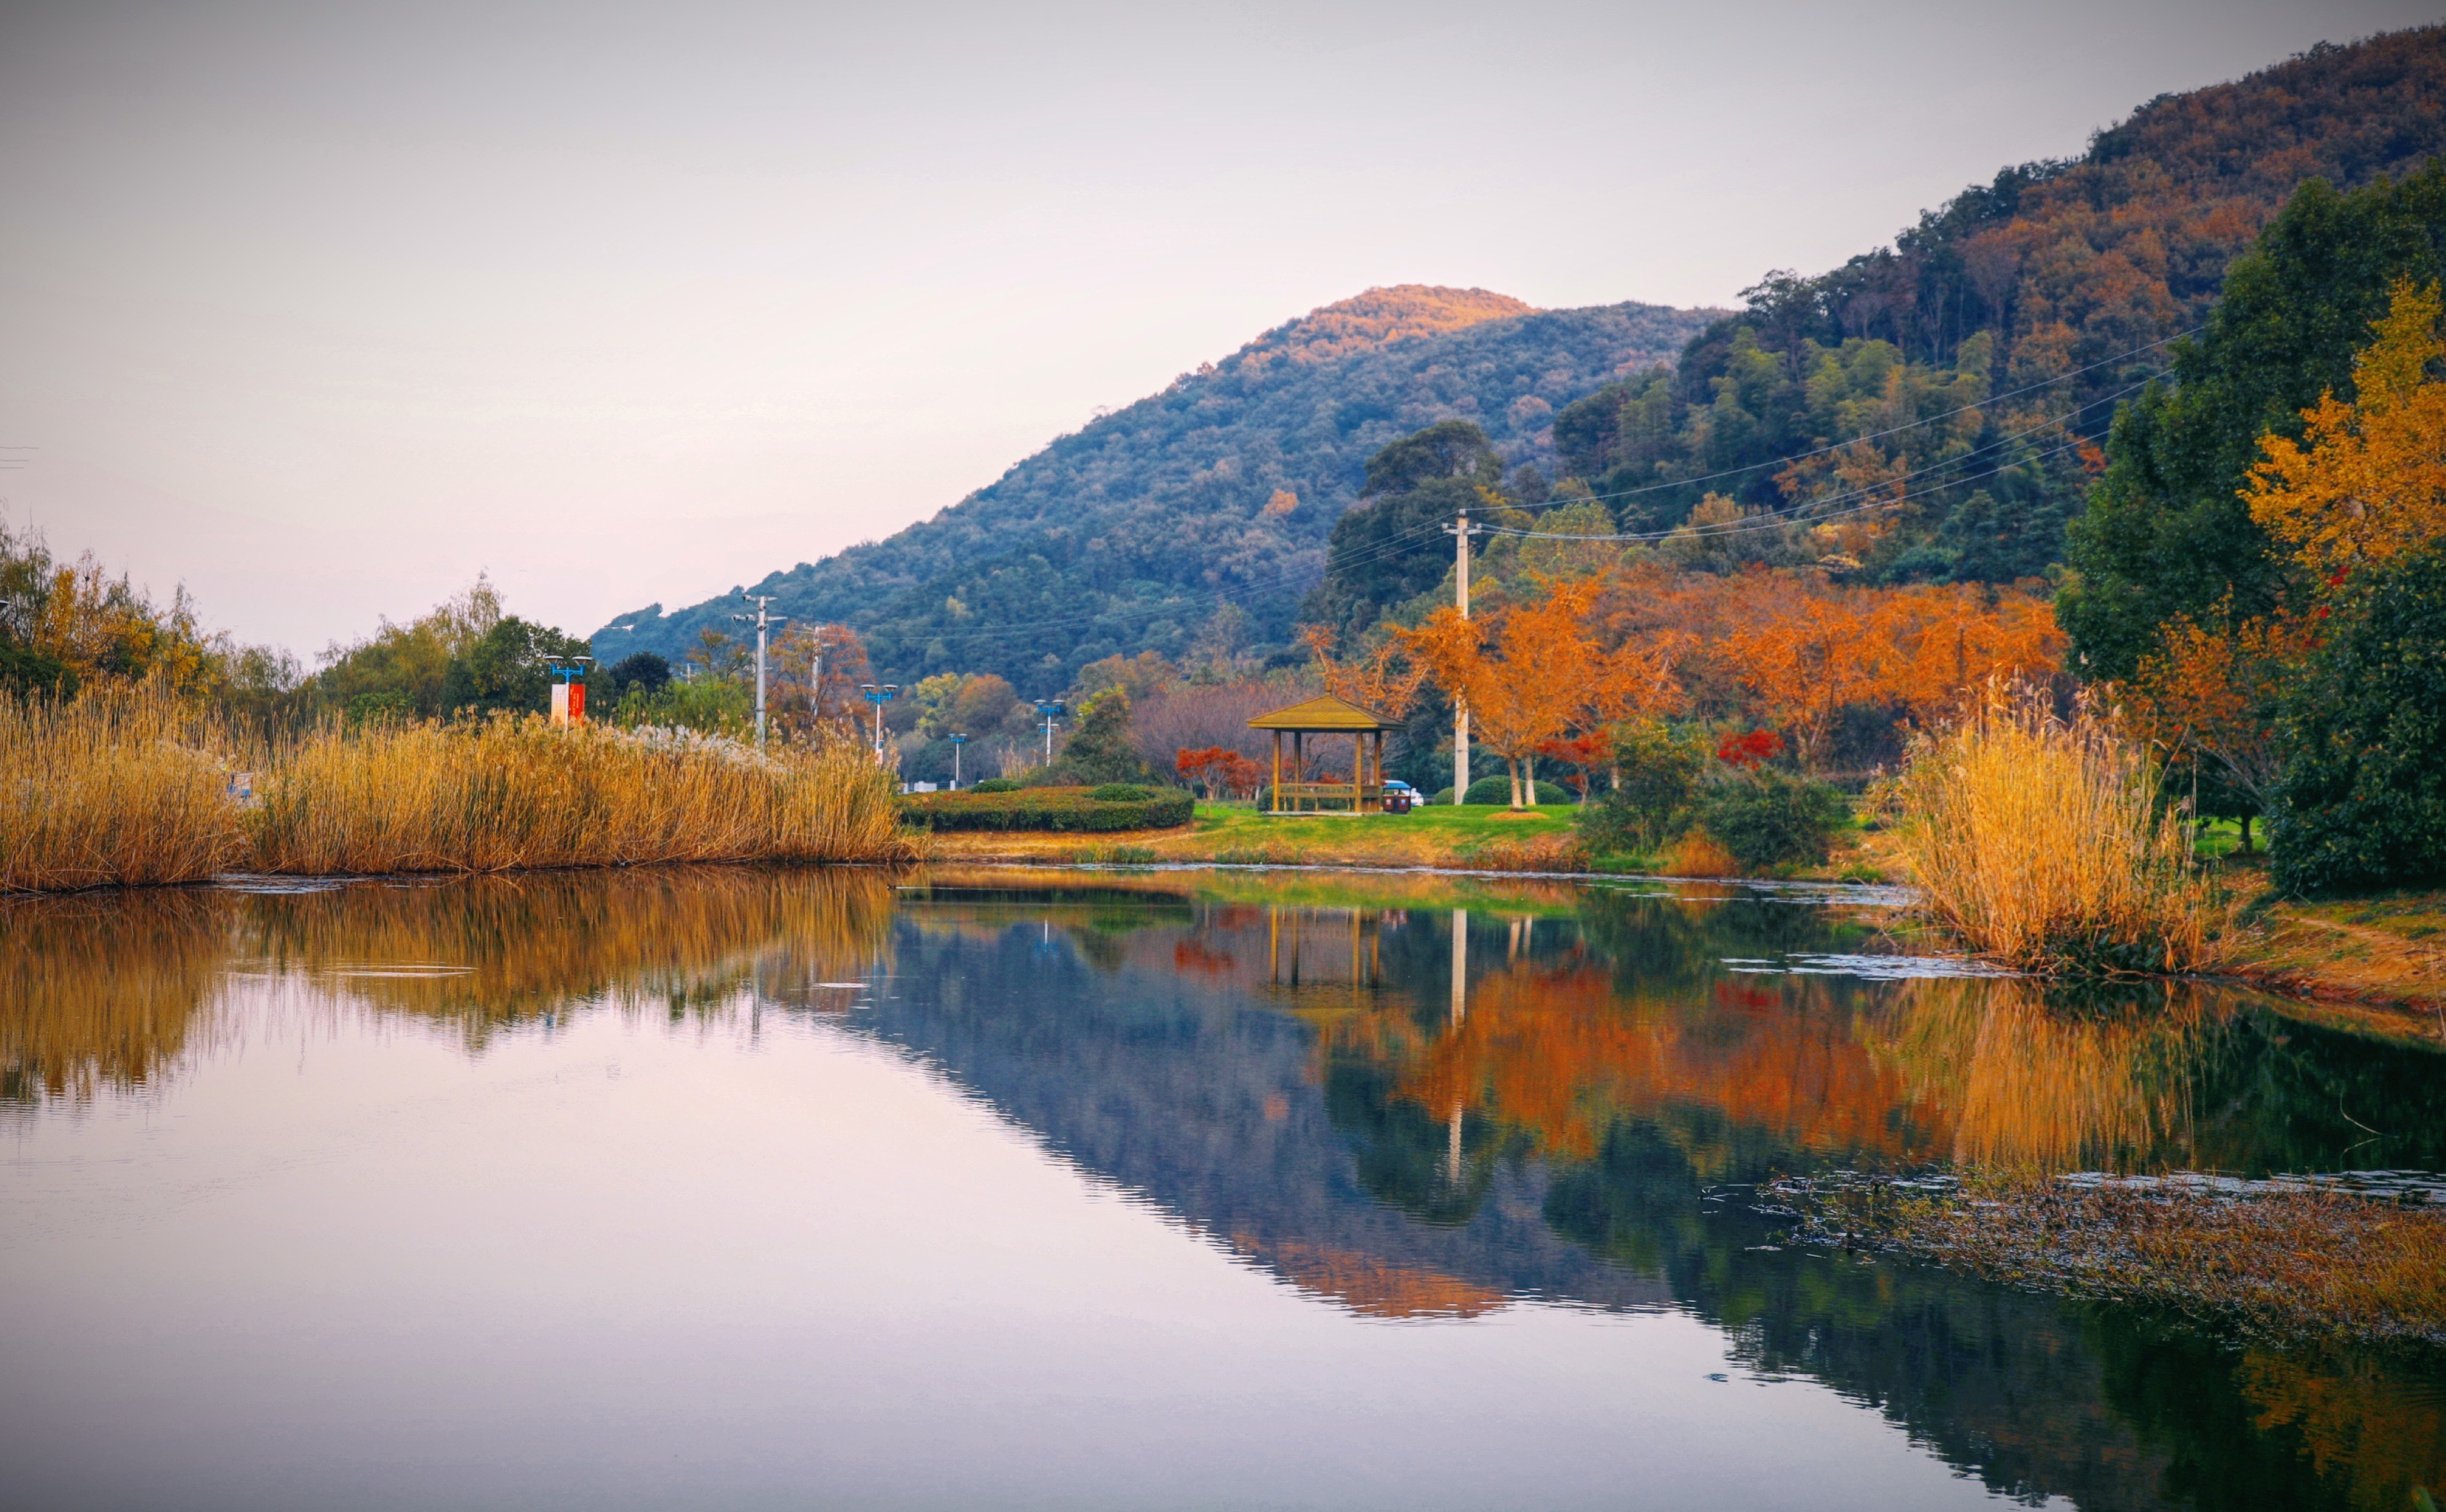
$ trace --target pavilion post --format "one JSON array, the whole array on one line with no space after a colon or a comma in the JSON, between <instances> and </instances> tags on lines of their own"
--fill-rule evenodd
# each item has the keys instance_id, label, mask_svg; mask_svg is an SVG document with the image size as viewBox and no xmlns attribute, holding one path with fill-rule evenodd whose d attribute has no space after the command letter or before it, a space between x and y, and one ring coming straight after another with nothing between
<instances>
[{"instance_id":1,"label":"pavilion post","mask_svg":"<svg viewBox=\"0 0 2446 1512\"><path fill-rule=\"evenodd\" d=\"M1270 793L1272 812L1280 814L1283 811L1281 791L1283 768L1283 732L1278 729L1273 732L1273 758L1272 767L1273 776Z\"/></svg>"}]
</instances>

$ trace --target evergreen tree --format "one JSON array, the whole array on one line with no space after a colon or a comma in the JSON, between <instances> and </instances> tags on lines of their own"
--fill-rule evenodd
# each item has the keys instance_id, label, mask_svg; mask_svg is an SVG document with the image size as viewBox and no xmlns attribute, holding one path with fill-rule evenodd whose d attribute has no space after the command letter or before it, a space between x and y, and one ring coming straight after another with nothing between
<instances>
[{"instance_id":1,"label":"evergreen tree","mask_svg":"<svg viewBox=\"0 0 2446 1512\"><path fill-rule=\"evenodd\" d=\"M2287 890L2310 892L2433 883L2446 878L2446 544L2399 558L2359 576L2330 603L2332 633L2289 690L2280 732L2291 754L2270 808L2273 876Z\"/></svg>"},{"instance_id":2,"label":"evergreen tree","mask_svg":"<svg viewBox=\"0 0 2446 1512\"><path fill-rule=\"evenodd\" d=\"M2154 385L2118 416L2108 446L2109 467L2071 532L2070 563L2079 576L2060 600L2058 611L2084 676L2127 679L2157 643L2159 626L2179 614L2229 623L2269 613L2293 575L2240 496L2265 434L2302 437L2303 413L2329 391L2350 392L2355 356L2368 342L2372 321L2386 312L2391 285L2406 276L2424 283L2446 275L2446 163L2435 162L2408 179L2343 195L2316 180L2303 188L2230 273L2225 297L2200 340L2178 346L2172 383Z\"/></svg>"}]
</instances>

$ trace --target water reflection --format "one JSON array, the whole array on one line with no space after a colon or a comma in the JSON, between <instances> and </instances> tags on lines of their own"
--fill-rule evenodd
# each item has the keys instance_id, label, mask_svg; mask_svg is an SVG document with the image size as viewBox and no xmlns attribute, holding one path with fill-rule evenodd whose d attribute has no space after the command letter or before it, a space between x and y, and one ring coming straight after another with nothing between
<instances>
[{"instance_id":1,"label":"water reflection","mask_svg":"<svg viewBox=\"0 0 2446 1512\"><path fill-rule=\"evenodd\" d=\"M444 1028L470 1055L592 1012L687 1020L744 1011L820 1020L925 1061L1078 1167L1143 1198L1239 1261L1363 1319L1411 1324L1485 1318L1530 1299L1599 1313L1679 1310L1720 1328L1756 1372L1823 1381L2000 1493L2096 1508L2228 1505L2394 1508L2446 1479L2446 1399L2434 1363L2361 1353L2242 1352L2162 1318L2019 1293L1927 1269L1787 1247L1778 1218L1748 1204L1749 1186L1792 1169L1941 1164L2267 1171L2446 1167L2446 1088L2437 1055L2314 1028L2260 1000L2176 985L2068 1004L2013 979L1873 980L1778 966L1873 948L1872 914L1719 891L1694 896L1404 878L950 877L902 887L872 872L706 870L546 876L271 894L211 891L0 905L0 1093L28 1116L180 1076L236 1009L233 982L301 982L352 1012Z\"/></svg>"}]
</instances>

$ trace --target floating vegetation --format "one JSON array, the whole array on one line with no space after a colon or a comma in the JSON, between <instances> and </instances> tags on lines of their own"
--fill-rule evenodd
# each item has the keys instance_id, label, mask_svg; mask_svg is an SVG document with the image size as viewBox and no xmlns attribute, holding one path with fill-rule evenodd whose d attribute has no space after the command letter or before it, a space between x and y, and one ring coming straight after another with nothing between
<instances>
[{"instance_id":1,"label":"floating vegetation","mask_svg":"<svg viewBox=\"0 0 2446 1512\"><path fill-rule=\"evenodd\" d=\"M1797 1215L1801 1241L1906 1254L2002 1282L2070 1295L2168 1308L2194 1319L2277 1341L2338 1340L2446 1345L2446 1205L2420 1185L2337 1178L2240 1182L2184 1173L2160 1178L2050 1177L1984 1171L1963 1177L1897 1178L1848 1173L1784 1179L1762 1192Z\"/></svg>"}]
</instances>

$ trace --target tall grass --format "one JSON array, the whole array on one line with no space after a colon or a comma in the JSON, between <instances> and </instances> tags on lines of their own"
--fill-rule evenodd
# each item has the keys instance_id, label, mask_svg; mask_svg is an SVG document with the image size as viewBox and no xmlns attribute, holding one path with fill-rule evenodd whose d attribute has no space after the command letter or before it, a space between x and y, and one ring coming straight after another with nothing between
<instances>
[{"instance_id":1,"label":"tall grass","mask_svg":"<svg viewBox=\"0 0 2446 1512\"><path fill-rule=\"evenodd\" d=\"M536 717L500 716L482 721L322 728L284 753L261 784L261 803L247 816L256 864L264 870L311 874L468 871L688 861L887 861L912 858L916 847L897 827L891 779L859 746L843 741L765 754L724 740L667 732L628 732L602 726L556 729Z\"/></svg>"},{"instance_id":2,"label":"tall grass","mask_svg":"<svg viewBox=\"0 0 2446 1512\"><path fill-rule=\"evenodd\" d=\"M247 851L237 803L229 791L231 737L225 726L160 690L103 689L69 701L0 698L0 889L55 891L115 884L171 884L204 879L239 864Z\"/></svg>"},{"instance_id":3,"label":"tall grass","mask_svg":"<svg viewBox=\"0 0 2446 1512\"><path fill-rule=\"evenodd\" d=\"M898 826L891 779L856 741L762 752L693 734L555 727L533 716L443 724L330 725L252 749L222 721L156 688L99 692L66 701L0 700L0 890L64 891L100 886L187 883L239 868L286 873L486 872L527 868L691 861L891 862L914 858L918 844ZM254 772L256 801L244 804L230 789L238 768Z\"/></svg>"},{"instance_id":4,"label":"tall grass","mask_svg":"<svg viewBox=\"0 0 2446 1512\"><path fill-rule=\"evenodd\" d=\"M1918 738L1900 782L1900 849L1934 917L1982 956L2042 975L2103 975L2136 971L2181 972L2214 964L2230 946L2230 911L2219 889L2195 868L2175 816L2160 805L2156 771L2140 749L2118 738L2103 719L2086 706L2069 720L2059 719L2041 696L1999 693L1959 724Z\"/></svg>"}]
</instances>

